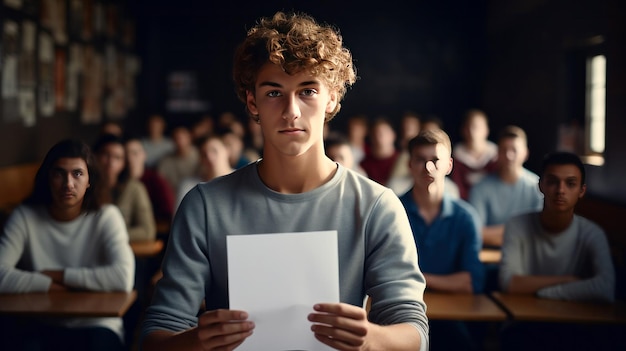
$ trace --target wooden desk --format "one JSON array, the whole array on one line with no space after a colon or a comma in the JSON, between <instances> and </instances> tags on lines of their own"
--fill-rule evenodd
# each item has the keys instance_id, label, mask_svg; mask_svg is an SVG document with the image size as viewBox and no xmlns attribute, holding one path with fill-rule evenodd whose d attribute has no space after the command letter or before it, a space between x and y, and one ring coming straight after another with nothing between
<instances>
[{"instance_id":1,"label":"wooden desk","mask_svg":"<svg viewBox=\"0 0 626 351\"><path fill-rule=\"evenodd\" d=\"M431 292L426 292L424 297L427 307L427 316L433 320L453 320L476 321L504 321L507 317L506 313L486 295L476 294L454 294Z\"/></svg>"},{"instance_id":2,"label":"wooden desk","mask_svg":"<svg viewBox=\"0 0 626 351\"><path fill-rule=\"evenodd\" d=\"M501 250L495 249L482 249L479 254L479 258L481 262L486 263L494 263L496 264L500 263L502 254Z\"/></svg>"},{"instance_id":3,"label":"wooden desk","mask_svg":"<svg viewBox=\"0 0 626 351\"><path fill-rule=\"evenodd\" d=\"M136 290L128 293L122 292L62 292L42 293L0 294L0 315L12 315L46 317L122 317L127 311L137 297Z\"/></svg>"},{"instance_id":4,"label":"wooden desk","mask_svg":"<svg viewBox=\"0 0 626 351\"><path fill-rule=\"evenodd\" d=\"M510 294L495 292L491 296L508 311L514 320L524 321L547 322L576 323L615 323L626 324L626 304L618 302L614 304L607 304L584 302L579 302L544 299L530 295Z\"/></svg>"},{"instance_id":5,"label":"wooden desk","mask_svg":"<svg viewBox=\"0 0 626 351\"><path fill-rule=\"evenodd\" d=\"M136 257L150 257L158 255L162 250L164 245L162 240L155 240L153 241L131 241L130 245Z\"/></svg>"}]
</instances>

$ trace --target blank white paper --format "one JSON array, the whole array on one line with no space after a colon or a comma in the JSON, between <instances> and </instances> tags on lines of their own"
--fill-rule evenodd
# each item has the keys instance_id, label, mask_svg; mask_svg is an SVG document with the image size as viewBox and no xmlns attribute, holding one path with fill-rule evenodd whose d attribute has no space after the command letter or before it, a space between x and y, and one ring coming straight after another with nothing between
<instances>
[{"instance_id":1,"label":"blank white paper","mask_svg":"<svg viewBox=\"0 0 626 351\"><path fill-rule=\"evenodd\" d=\"M312 324L307 318L316 303L339 303L337 231L321 231L317 232L285 233L227 236L227 247L230 308L248 312L250 320L254 321L255 327L253 334L237 350L275 350L279 351L292 350L324 351L332 349L316 340L310 328Z\"/></svg>"}]
</instances>

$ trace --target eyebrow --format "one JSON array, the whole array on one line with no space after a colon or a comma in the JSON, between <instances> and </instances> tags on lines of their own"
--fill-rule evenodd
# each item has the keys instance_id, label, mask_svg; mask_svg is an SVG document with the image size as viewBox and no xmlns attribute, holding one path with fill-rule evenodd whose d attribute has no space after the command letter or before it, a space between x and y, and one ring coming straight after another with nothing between
<instances>
[{"instance_id":1,"label":"eyebrow","mask_svg":"<svg viewBox=\"0 0 626 351\"><path fill-rule=\"evenodd\" d=\"M276 82L268 81L264 81L260 83L259 82L259 87L267 86L280 88L282 85ZM312 81L305 81L298 84L299 87L306 86L320 84L320 82L315 80L310 80Z\"/></svg>"},{"instance_id":2,"label":"eyebrow","mask_svg":"<svg viewBox=\"0 0 626 351\"><path fill-rule=\"evenodd\" d=\"M52 171L74 172L79 171L84 172L85 170L81 167L69 170L69 171L64 168L58 166L54 166L51 168L51 172Z\"/></svg>"}]
</instances>

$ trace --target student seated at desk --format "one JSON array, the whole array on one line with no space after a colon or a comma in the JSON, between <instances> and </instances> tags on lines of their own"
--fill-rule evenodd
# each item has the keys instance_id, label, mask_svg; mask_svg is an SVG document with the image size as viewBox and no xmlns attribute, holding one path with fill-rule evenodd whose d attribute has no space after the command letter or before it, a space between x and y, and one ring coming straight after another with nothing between
<instances>
[{"instance_id":1,"label":"student seated at desk","mask_svg":"<svg viewBox=\"0 0 626 351\"><path fill-rule=\"evenodd\" d=\"M103 186L88 144L73 140L63 140L50 149L36 175L34 190L28 199L11 214L0 237L0 293L50 292L72 289L100 291L132 291L135 263L123 217L115 206L104 205ZM16 327L13 320L11 324L0 325L3 345L11 345L11 350L29 349L44 350L123 350L123 324L121 318L107 318L63 319L58 318Z\"/></svg>"},{"instance_id":2,"label":"student seated at desk","mask_svg":"<svg viewBox=\"0 0 626 351\"><path fill-rule=\"evenodd\" d=\"M434 290L461 293L482 293L484 276L483 267L478 257L482 246L479 220L476 211L465 201L444 195L445 177L452 171L453 163L449 136L442 130L422 131L409 142L409 167L414 183L410 191L400 197L408 215L416 244L419 251L419 264L426 278L428 288Z\"/></svg>"},{"instance_id":3,"label":"student seated at desk","mask_svg":"<svg viewBox=\"0 0 626 351\"><path fill-rule=\"evenodd\" d=\"M113 202L120 210L126 223L130 241L156 240L156 223L150 198L144 184L139 180L130 177L124 141L119 137L109 134L105 134L98 139L93 147L97 162L102 173L102 177L105 185L109 191Z\"/></svg>"},{"instance_id":4,"label":"student seated at desk","mask_svg":"<svg viewBox=\"0 0 626 351\"><path fill-rule=\"evenodd\" d=\"M500 247L502 242L504 223L513 216L524 213L540 210L542 205L542 196L537 187L538 176L523 166L528 156L528 151L526 133L520 128L516 126L507 126L500 132L498 140L498 149L497 170L485 177L471 188L469 196L469 201L476 209L480 217L483 227L482 232L484 245L492 247Z\"/></svg>"},{"instance_id":5,"label":"student seated at desk","mask_svg":"<svg viewBox=\"0 0 626 351\"><path fill-rule=\"evenodd\" d=\"M480 230L480 222L474 209L464 200L444 195L445 178L452 171L451 143L448 135L442 130L427 130L420 133L408 143L409 158L408 166L414 183L412 189L400 197L408 215L419 256L419 265L424 273L428 289L454 293L479 293L483 291L484 275L484 268L478 257L482 246ZM431 350L470 350L476 348L465 323L457 321L431 321Z\"/></svg>"},{"instance_id":6,"label":"student seated at desk","mask_svg":"<svg viewBox=\"0 0 626 351\"><path fill-rule=\"evenodd\" d=\"M609 247L605 233L598 225L583 217L574 214L574 208L579 199L583 197L586 191L584 167L578 156L565 152L547 154L543 162L539 184L539 188L544 195L544 205L542 211L516 216L506 223L505 229L502 261L500 271L500 283L503 290L510 293L530 293L544 298L570 300L589 300L609 302L614 301L615 275Z\"/></svg>"}]
</instances>

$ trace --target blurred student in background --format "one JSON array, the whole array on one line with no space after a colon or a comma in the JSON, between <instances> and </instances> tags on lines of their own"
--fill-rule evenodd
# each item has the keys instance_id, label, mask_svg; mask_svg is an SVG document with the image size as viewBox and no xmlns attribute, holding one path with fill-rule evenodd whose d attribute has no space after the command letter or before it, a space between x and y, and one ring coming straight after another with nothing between
<instances>
[{"instance_id":1,"label":"blurred student in background","mask_svg":"<svg viewBox=\"0 0 626 351\"><path fill-rule=\"evenodd\" d=\"M0 293L42 293L70 290L111 291L132 291L135 271L135 263L123 217L117 207L106 204L108 194L100 179L98 169L89 146L77 140L68 139L55 144L46 155L37 173L33 192L10 216L0 237ZM3 347L8 350L38 350L45 351L66 350L125 351L123 322L120 317L100 318L59 318L40 321L33 319L16 322L15 316L7 320L0 319L0 335Z\"/></svg>"},{"instance_id":2,"label":"blurred student in background","mask_svg":"<svg viewBox=\"0 0 626 351\"><path fill-rule=\"evenodd\" d=\"M200 166L196 175L185 178L180 184L176 199L176 209L186 194L190 190L199 183L206 182L218 177L231 173L235 169L230 165L229 158L229 152L220 136L215 134L206 137L201 140L199 145L200 155Z\"/></svg>"},{"instance_id":3,"label":"blurred student in background","mask_svg":"<svg viewBox=\"0 0 626 351\"><path fill-rule=\"evenodd\" d=\"M156 236L156 224L150 199L146 189L141 181L131 178L127 160L125 146L123 140L115 135L104 134L96 142L92 148L101 171L105 187L109 190L112 201L120 210L124 218L131 241L148 240L154 240Z\"/></svg>"},{"instance_id":4,"label":"blurred student in background","mask_svg":"<svg viewBox=\"0 0 626 351\"><path fill-rule=\"evenodd\" d=\"M405 194L399 197L408 215L419 256L419 264L425 276L428 290L455 293L479 293L483 292L484 276L484 268L479 259L479 253L482 247L479 216L468 202L445 194L445 178L452 171L451 144L449 137L443 130L428 130L420 133L408 143L407 149L411 153L408 163L414 186ZM431 339L430 350L471 350L476 348L465 323L451 321L430 321Z\"/></svg>"},{"instance_id":5,"label":"blurred student in background","mask_svg":"<svg viewBox=\"0 0 626 351\"><path fill-rule=\"evenodd\" d=\"M390 122L385 117L380 117L373 122L368 132L369 140L369 151L359 165L366 171L369 178L383 185L387 185L390 178L392 169L399 155L399 153L395 145L396 139L396 134L394 129Z\"/></svg>"},{"instance_id":6,"label":"blurred student in background","mask_svg":"<svg viewBox=\"0 0 626 351\"><path fill-rule=\"evenodd\" d=\"M355 161L351 146L347 138L341 135L334 133L324 139L326 155L332 160L340 164L349 169L351 169L365 176L367 176L366 172Z\"/></svg>"},{"instance_id":7,"label":"blurred student in background","mask_svg":"<svg viewBox=\"0 0 626 351\"><path fill-rule=\"evenodd\" d=\"M451 176L459 189L460 197L466 200L469 198L469 192L472 186L480 181L485 175L496 170L498 151L497 145L488 139L489 133L489 128L487 116L483 111L476 109L467 110L461 129L462 140L454 145L453 154L455 161L455 166Z\"/></svg>"},{"instance_id":8,"label":"blurred student in background","mask_svg":"<svg viewBox=\"0 0 626 351\"><path fill-rule=\"evenodd\" d=\"M166 133L166 122L163 116L156 114L149 116L147 123L147 136L142 139L143 146L146 153L146 166L149 168L155 168L163 157L173 152L176 147L170 137Z\"/></svg>"},{"instance_id":9,"label":"blurred student in background","mask_svg":"<svg viewBox=\"0 0 626 351\"><path fill-rule=\"evenodd\" d=\"M180 182L185 178L195 175L199 165L199 152L193 142L191 134L188 128L184 126L177 126L172 132L172 136L175 146L174 151L162 158L158 163L157 170L169 183L175 193L178 193Z\"/></svg>"},{"instance_id":10,"label":"blurred student in background","mask_svg":"<svg viewBox=\"0 0 626 351\"><path fill-rule=\"evenodd\" d=\"M175 196L173 190L167 181L155 169L145 167L146 154L140 139L138 138L130 137L125 140L125 146L127 158L128 168L130 178L141 181L144 185L148 193L152 207L155 219L158 222L162 221L169 223L173 218Z\"/></svg>"},{"instance_id":11,"label":"blurred student in background","mask_svg":"<svg viewBox=\"0 0 626 351\"><path fill-rule=\"evenodd\" d=\"M476 209L481 219L483 238L483 243L488 246L498 247L502 245L505 222L515 215L541 210L543 203L543 196L537 187L539 176L525 168L524 164L528 157L528 150L526 133L520 127L511 125L503 128L499 135L498 142L498 156L497 171L486 176L470 189L469 201Z\"/></svg>"}]
</instances>

